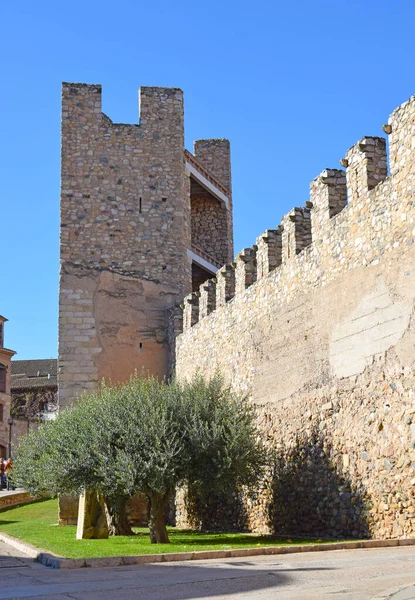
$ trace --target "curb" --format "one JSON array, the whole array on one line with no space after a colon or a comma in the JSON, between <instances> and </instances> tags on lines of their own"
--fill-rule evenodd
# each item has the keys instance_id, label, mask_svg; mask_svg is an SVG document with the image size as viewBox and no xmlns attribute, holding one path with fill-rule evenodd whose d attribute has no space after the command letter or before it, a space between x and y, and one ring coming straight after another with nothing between
<instances>
[{"instance_id":1,"label":"curb","mask_svg":"<svg viewBox=\"0 0 415 600\"><path fill-rule=\"evenodd\" d=\"M266 555L278 555L295 553L374 548L379 548L415 545L415 538L380 540L366 540L346 542L337 542L322 544L259 547L242 549L184 552L105 557L99 558L89 558L69 559L36 547L4 533L0 532L0 540L28 555L46 566L57 569L85 568L86 567L97 568L168 562L244 557Z\"/></svg>"},{"instance_id":2,"label":"curb","mask_svg":"<svg viewBox=\"0 0 415 600\"><path fill-rule=\"evenodd\" d=\"M0 532L0 541L1 541L18 550L23 553L47 566L51 566L55 568L59 568L59 561L64 557L50 553L31 544L20 540L2 532ZM51 559L58 562L55 564L49 564L45 561Z\"/></svg>"}]
</instances>

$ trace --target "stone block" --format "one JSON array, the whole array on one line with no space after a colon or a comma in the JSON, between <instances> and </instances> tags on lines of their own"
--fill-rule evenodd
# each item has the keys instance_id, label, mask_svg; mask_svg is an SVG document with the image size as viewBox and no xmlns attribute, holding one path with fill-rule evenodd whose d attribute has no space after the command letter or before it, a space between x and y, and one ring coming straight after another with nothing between
<instances>
[{"instance_id":1,"label":"stone block","mask_svg":"<svg viewBox=\"0 0 415 600\"><path fill-rule=\"evenodd\" d=\"M94 491L89 490L80 495L79 501L78 520L77 524L76 539L107 539L109 535L103 499Z\"/></svg>"}]
</instances>

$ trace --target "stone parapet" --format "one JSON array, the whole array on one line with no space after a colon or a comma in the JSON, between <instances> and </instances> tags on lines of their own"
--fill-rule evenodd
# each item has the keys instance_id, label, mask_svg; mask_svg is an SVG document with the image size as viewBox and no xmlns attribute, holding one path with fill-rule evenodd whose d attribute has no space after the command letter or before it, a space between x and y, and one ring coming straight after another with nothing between
<instances>
[{"instance_id":1,"label":"stone parapet","mask_svg":"<svg viewBox=\"0 0 415 600\"><path fill-rule=\"evenodd\" d=\"M193 292L193 293L185 297L184 301L183 316L183 330L185 331L189 329L198 322L199 318L199 292Z\"/></svg>"},{"instance_id":2,"label":"stone parapet","mask_svg":"<svg viewBox=\"0 0 415 600\"><path fill-rule=\"evenodd\" d=\"M349 201L358 200L361 196L366 194L387 177L387 163L386 142L384 138L376 137L365 137L355 144L347 153L345 158L342 162L346 168L347 189L348 191Z\"/></svg>"},{"instance_id":3,"label":"stone parapet","mask_svg":"<svg viewBox=\"0 0 415 600\"><path fill-rule=\"evenodd\" d=\"M256 280L256 245L252 248L245 248L236 256L235 279L235 294L238 296L244 295L246 289L252 285Z\"/></svg>"},{"instance_id":4,"label":"stone parapet","mask_svg":"<svg viewBox=\"0 0 415 600\"><path fill-rule=\"evenodd\" d=\"M342 162L346 170L326 169L310 184L310 200L302 207L296 207L283 217L277 229L268 230L257 238L257 245L243 251L237 260L236 272L238 281L236 296L240 299L242 290L262 285L263 278L277 278L279 290L290 289L295 280L295 288L321 285L345 269L352 269L378 259L378 252L382 252L382 246L391 247L385 238L375 238L376 243L371 245L367 229L373 225L368 219L372 215L375 231L401 225L395 222L399 206L406 215L406 204L411 192L411 182L415 182L414 152L411 141L415 136L415 96L393 112L385 129L389 135L390 157L390 173L388 177L386 145L384 138L366 136L350 148ZM217 276L216 307L222 306L235 296L229 291L225 302L223 295L224 281L231 281L231 265L219 270ZM253 268L244 266L247 255L256 257L255 276ZM382 205L392 202L394 215L387 211L382 214ZM349 235L350 247L342 239ZM251 273L245 277L241 274L246 271Z\"/></svg>"},{"instance_id":5,"label":"stone parapet","mask_svg":"<svg viewBox=\"0 0 415 600\"><path fill-rule=\"evenodd\" d=\"M319 233L327 227L327 222L343 210L347 204L347 196L346 175L345 171L337 169L325 169L310 185L310 195L312 227L312 236L313 240L318 239Z\"/></svg>"},{"instance_id":6,"label":"stone parapet","mask_svg":"<svg viewBox=\"0 0 415 600\"><path fill-rule=\"evenodd\" d=\"M282 259L282 225L278 229L265 231L262 235L258 237L256 241L257 251L256 255L257 267L257 278L261 278L266 276L277 267L281 265Z\"/></svg>"},{"instance_id":7,"label":"stone parapet","mask_svg":"<svg viewBox=\"0 0 415 600\"><path fill-rule=\"evenodd\" d=\"M282 261L286 262L300 253L311 244L312 239L311 228L310 208L306 207L299 207L292 209L282 220Z\"/></svg>"},{"instance_id":8,"label":"stone parapet","mask_svg":"<svg viewBox=\"0 0 415 600\"><path fill-rule=\"evenodd\" d=\"M216 272L216 277L217 283L216 298L216 302L217 306L223 306L233 298L235 294L235 266L230 264L224 266Z\"/></svg>"},{"instance_id":9,"label":"stone parapet","mask_svg":"<svg viewBox=\"0 0 415 600\"><path fill-rule=\"evenodd\" d=\"M200 286L199 313L199 318L203 318L209 315L212 311L216 309L216 280L208 280Z\"/></svg>"}]
</instances>

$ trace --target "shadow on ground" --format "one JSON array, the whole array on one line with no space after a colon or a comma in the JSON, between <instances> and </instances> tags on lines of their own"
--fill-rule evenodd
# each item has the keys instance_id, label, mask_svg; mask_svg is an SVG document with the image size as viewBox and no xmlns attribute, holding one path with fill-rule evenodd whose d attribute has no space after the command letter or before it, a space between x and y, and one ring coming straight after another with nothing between
<instances>
[{"instance_id":1,"label":"shadow on ground","mask_svg":"<svg viewBox=\"0 0 415 600\"><path fill-rule=\"evenodd\" d=\"M288 586L293 585L296 571L324 571L329 570L324 568L288 568L280 562L270 560L268 564L260 566L254 562L222 561L213 565L206 563L151 565L153 564L128 567L89 569L50 570L46 573L36 573L37 583L32 587L19 590L18 586L1 593L1 598L40 597L44 599L63 600L68 596L81 600L127 600L190 600L202 598L258 597L273 597Z\"/></svg>"}]
</instances>

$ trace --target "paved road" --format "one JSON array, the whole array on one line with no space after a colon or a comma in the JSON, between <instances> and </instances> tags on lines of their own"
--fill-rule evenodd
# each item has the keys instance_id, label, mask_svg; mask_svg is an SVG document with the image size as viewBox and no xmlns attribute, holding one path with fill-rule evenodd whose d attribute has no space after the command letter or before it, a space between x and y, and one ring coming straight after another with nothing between
<instances>
[{"instance_id":1,"label":"paved road","mask_svg":"<svg viewBox=\"0 0 415 600\"><path fill-rule=\"evenodd\" d=\"M98 569L52 570L35 563L23 554L0 542L0 600L23 598L32 598L50 600L228 600L367 600L415 600L415 566L415 547L381 549L336 551L315 553L233 559Z\"/></svg>"}]
</instances>

